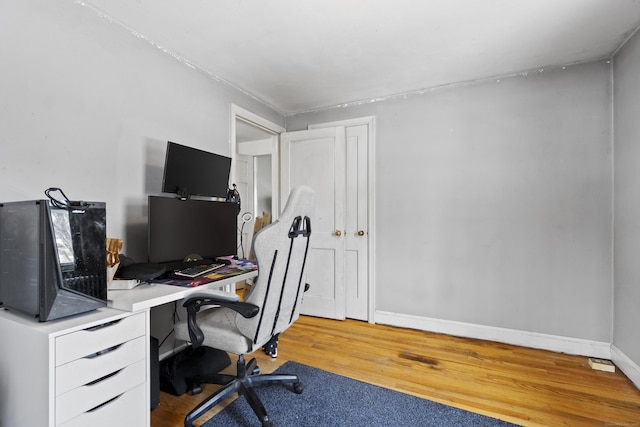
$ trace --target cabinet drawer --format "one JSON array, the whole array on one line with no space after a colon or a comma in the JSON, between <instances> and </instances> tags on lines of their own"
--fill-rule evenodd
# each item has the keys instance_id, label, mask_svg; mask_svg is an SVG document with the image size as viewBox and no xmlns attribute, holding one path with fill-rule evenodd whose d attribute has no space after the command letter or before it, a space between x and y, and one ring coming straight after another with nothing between
<instances>
[{"instance_id":1,"label":"cabinet drawer","mask_svg":"<svg viewBox=\"0 0 640 427\"><path fill-rule=\"evenodd\" d=\"M138 361L146 359L146 341L144 336L141 336L111 349L102 354L81 358L60 366L56 367L56 396L65 393L77 387L85 385L93 381L124 368Z\"/></svg>"},{"instance_id":2,"label":"cabinet drawer","mask_svg":"<svg viewBox=\"0 0 640 427\"><path fill-rule=\"evenodd\" d=\"M141 384L146 385L146 360L141 360L111 375L89 384L74 389L66 393L57 396L55 405L56 409L56 424L61 424L77 416L100 406L112 399ZM143 405L147 408L148 404Z\"/></svg>"},{"instance_id":3,"label":"cabinet drawer","mask_svg":"<svg viewBox=\"0 0 640 427\"><path fill-rule=\"evenodd\" d=\"M88 356L120 344L135 338L145 335L145 315L141 312L140 314L132 315L114 322L104 324L96 327L70 333L56 338L56 346L55 350L56 358L55 364L58 366L83 357Z\"/></svg>"},{"instance_id":4,"label":"cabinet drawer","mask_svg":"<svg viewBox=\"0 0 640 427\"><path fill-rule=\"evenodd\" d=\"M62 424L56 425L59 427L103 427L126 426L143 426L147 424L147 420L148 406L146 401L145 386L141 384L99 407L83 413Z\"/></svg>"}]
</instances>

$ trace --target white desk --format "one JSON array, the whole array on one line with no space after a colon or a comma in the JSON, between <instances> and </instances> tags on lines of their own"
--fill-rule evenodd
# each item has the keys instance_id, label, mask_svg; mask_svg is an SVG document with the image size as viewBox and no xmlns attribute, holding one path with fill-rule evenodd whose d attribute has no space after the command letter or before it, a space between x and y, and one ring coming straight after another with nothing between
<instances>
[{"instance_id":1,"label":"white desk","mask_svg":"<svg viewBox=\"0 0 640 427\"><path fill-rule=\"evenodd\" d=\"M49 322L39 323L34 318L0 308L0 336L4 346L0 352L0 427L31 425L51 427L110 427L114 425L149 426L150 374L148 361L150 356L150 311L153 307L179 300L193 293L221 288L256 276L255 270L191 288L157 284L141 284L132 290L108 291L108 306L91 312Z\"/></svg>"},{"instance_id":2,"label":"white desk","mask_svg":"<svg viewBox=\"0 0 640 427\"><path fill-rule=\"evenodd\" d=\"M114 290L108 291L107 298L109 307L115 308L120 310L136 312L149 309L163 304L183 299L190 294L200 292L206 290L219 289L223 287L255 277L258 273L257 269L243 274L233 276L219 280L195 287L185 287L161 284L141 284L130 290Z\"/></svg>"}]
</instances>

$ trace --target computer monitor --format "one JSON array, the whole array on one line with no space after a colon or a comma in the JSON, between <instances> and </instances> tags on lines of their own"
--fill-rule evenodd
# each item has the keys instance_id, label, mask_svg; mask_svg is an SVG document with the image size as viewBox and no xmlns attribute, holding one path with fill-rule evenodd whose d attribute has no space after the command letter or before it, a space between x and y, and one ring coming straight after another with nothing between
<instances>
[{"instance_id":1,"label":"computer monitor","mask_svg":"<svg viewBox=\"0 0 640 427\"><path fill-rule=\"evenodd\" d=\"M148 196L148 254L149 262L155 263L178 262L183 260L189 255L196 254L206 259L214 259L219 256L235 255L237 251L237 204L229 202L190 199L182 200L177 198L157 196Z\"/></svg>"},{"instance_id":2,"label":"computer monitor","mask_svg":"<svg viewBox=\"0 0 640 427\"><path fill-rule=\"evenodd\" d=\"M182 198L187 198L191 196L200 196L220 198L225 198L227 193L231 162L231 158L205 151L189 147L169 141L166 150L162 190L165 193L173 193Z\"/></svg>"}]
</instances>

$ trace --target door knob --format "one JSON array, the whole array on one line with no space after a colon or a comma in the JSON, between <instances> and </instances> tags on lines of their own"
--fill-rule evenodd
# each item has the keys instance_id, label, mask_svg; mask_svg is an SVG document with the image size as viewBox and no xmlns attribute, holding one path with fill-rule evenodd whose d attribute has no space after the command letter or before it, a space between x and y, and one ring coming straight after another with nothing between
<instances>
[{"instance_id":1,"label":"door knob","mask_svg":"<svg viewBox=\"0 0 640 427\"><path fill-rule=\"evenodd\" d=\"M335 233L336 236L340 237L342 235L342 231L340 230L336 230Z\"/></svg>"},{"instance_id":2,"label":"door knob","mask_svg":"<svg viewBox=\"0 0 640 427\"><path fill-rule=\"evenodd\" d=\"M358 236L364 236L365 232L363 230L359 230L357 233Z\"/></svg>"}]
</instances>

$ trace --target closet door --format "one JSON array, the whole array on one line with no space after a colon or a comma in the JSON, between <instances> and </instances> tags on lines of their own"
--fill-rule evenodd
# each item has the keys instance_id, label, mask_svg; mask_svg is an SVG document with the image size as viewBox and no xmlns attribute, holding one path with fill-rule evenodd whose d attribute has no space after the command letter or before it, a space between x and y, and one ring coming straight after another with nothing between
<instances>
[{"instance_id":1,"label":"closet door","mask_svg":"<svg viewBox=\"0 0 640 427\"><path fill-rule=\"evenodd\" d=\"M345 232L345 295L346 317L351 319L368 320L369 300L369 214L368 208L369 194L368 169L368 156L369 126L365 124L346 126L346 179Z\"/></svg>"},{"instance_id":2,"label":"closet door","mask_svg":"<svg viewBox=\"0 0 640 427\"><path fill-rule=\"evenodd\" d=\"M303 314L339 319L345 319L345 244L346 160L345 127L332 127L305 131L281 133L281 196L284 203L291 189L298 185L307 185L314 189L316 194L316 209L315 216L312 220L312 246L307 267L307 281L311 287L304 297L304 302L301 308Z\"/></svg>"}]
</instances>

